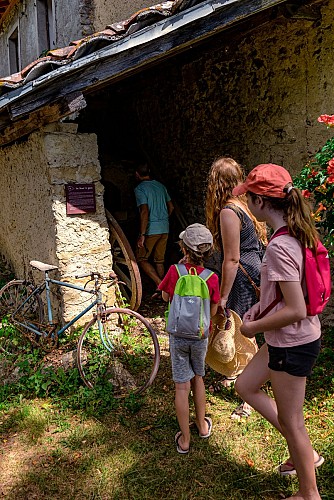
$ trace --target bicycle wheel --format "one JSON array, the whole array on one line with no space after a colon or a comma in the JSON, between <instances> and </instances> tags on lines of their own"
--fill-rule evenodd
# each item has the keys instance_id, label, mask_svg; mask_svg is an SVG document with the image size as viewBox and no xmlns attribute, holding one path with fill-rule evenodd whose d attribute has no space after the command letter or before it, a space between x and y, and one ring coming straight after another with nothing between
<instances>
[{"instance_id":1,"label":"bicycle wheel","mask_svg":"<svg viewBox=\"0 0 334 500\"><path fill-rule=\"evenodd\" d=\"M152 384L158 370L160 359L160 353L157 335L148 321L139 314L128 309L118 308L111 308L106 310L101 322L95 318L88 324L79 339L77 353L77 363L80 374L86 386L92 388L101 385L110 387L115 397L124 397L132 393L139 394Z\"/></svg>"},{"instance_id":2,"label":"bicycle wheel","mask_svg":"<svg viewBox=\"0 0 334 500\"><path fill-rule=\"evenodd\" d=\"M23 339L22 335L31 341L35 340L36 336L29 328L29 326L39 330L43 320L43 305L39 294L38 293L28 298L34 289L33 285L23 280L13 280L4 286L0 291L0 351L6 354L17 354L26 348L26 344ZM22 302L25 302L21 309L17 310Z\"/></svg>"}]
</instances>

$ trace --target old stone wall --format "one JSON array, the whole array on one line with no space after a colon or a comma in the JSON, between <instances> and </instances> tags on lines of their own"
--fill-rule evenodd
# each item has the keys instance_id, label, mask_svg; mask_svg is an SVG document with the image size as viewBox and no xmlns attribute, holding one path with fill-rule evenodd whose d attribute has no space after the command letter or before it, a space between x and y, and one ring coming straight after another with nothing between
<instances>
[{"instance_id":1,"label":"old stone wall","mask_svg":"<svg viewBox=\"0 0 334 500\"><path fill-rule=\"evenodd\" d=\"M50 46L40 46L40 36L38 28L37 15L37 8L36 1L32 0L26 0L18 3L12 10L10 14L0 29L0 76L6 76L11 73L9 64L8 47L8 38L16 27L18 28L20 69L22 69L40 56L42 51L53 49L60 47L67 46L70 42L93 32L93 26L89 19L89 14L87 14L87 6L83 5L88 2L84 0L71 0L71 2L63 0L52 1L52 12L49 12L49 24L53 26L54 38L50 43Z\"/></svg>"},{"instance_id":2,"label":"old stone wall","mask_svg":"<svg viewBox=\"0 0 334 500\"><path fill-rule=\"evenodd\" d=\"M0 244L1 252L11 264L15 273L19 277L26 277L29 272L29 261L34 259L57 264L55 241L55 220L52 209L52 189L48 176L48 166L46 161L43 142L41 134L32 134L28 140L1 150L0 155L1 174L0 179L1 191L0 228Z\"/></svg>"},{"instance_id":3,"label":"old stone wall","mask_svg":"<svg viewBox=\"0 0 334 500\"><path fill-rule=\"evenodd\" d=\"M58 0L54 2L55 33L56 31L56 47L63 47L68 46L70 42L81 38L93 32L89 19L89 15L82 5L85 1L81 0L73 0L69 1L65 0Z\"/></svg>"},{"instance_id":4,"label":"old stone wall","mask_svg":"<svg viewBox=\"0 0 334 500\"><path fill-rule=\"evenodd\" d=\"M37 32L37 25L34 1L31 0L23 3L18 3L12 10L10 14L6 19L0 30L0 73L2 77L11 74L9 59L8 37L10 37L13 31L17 29L19 34L18 49L21 68L22 68L38 57L38 48L36 32Z\"/></svg>"},{"instance_id":5,"label":"old stone wall","mask_svg":"<svg viewBox=\"0 0 334 500\"><path fill-rule=\"evenodd\" d=\"M146 151L158 177L166 183L190 222L203 218L206 176L212 160L219 155L230 155L239 161L247 170L259 163L276 162L296 173L333 133L316 122L320 113L334 113L334 69L332 63L334 39L334 0L321 2L321 21L315 22L305 19L289 19L281 15L269 21L257 24L256 19L241 25L231 33L224 34L198 48L194 48L147 72L129 85L128 91L123 84L125 99L121 104L123 113L135 123L137 141Z\"/></svg>"},{"instance_id":6,"label":"old stone wall","mask_svg":"<svg viewBox=\"0 0 334 500\"><path fill-rule=\"evenodd\" d=\"M100 183L100 168L98 157L96 138L95 134L78 134L76 125L66 123L51 125L39 132L31 135L28 140L1 150L0 157L1 178L0 183L2 195L0 202L0 252L11 265L17 277L25 277L33 275L38 282L42 274L38 271L31 272L29 260L37 260L59 266L59 271L54 275L72 283L83 284L86 280L75 280L74 276L93 271L98 271L105 275L111 270L112 262L109 241L109 230L106 222L103 199L103 187ZM66 183L94 183L96 195L96 213L66 216L66 206L65 187ZM74 313L83 308L83 304L88 305L87 295L66 288L63 295L63 309L61 315L66 319L73 317Z\"/></svg>"}]
</instances>

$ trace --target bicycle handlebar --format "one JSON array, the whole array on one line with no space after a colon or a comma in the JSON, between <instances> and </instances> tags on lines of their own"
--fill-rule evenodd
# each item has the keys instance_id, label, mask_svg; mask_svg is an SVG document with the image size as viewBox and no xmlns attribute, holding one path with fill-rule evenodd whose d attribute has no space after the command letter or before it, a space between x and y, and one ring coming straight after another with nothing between
<instances>
[{"instance_id":1,"label":"bicycle handlebar","mask_svg":"<svg viewBox=\"0 0 334 500\"><path fill-rule=\"evenodd\" d=\"M85 278L87 277L91 277L95 275L100 276L99 273L91 272L90 273L86 273L81 275L75 275L75 279Z\"/></svg>"},{"instance_id":2,"label":"bicycle handlebar","mask_svg":"<svg viewBox=\"0 0 334 500\"><path fill-rule=\"evenodd\" d=\"M103 280L107 281L108 280L118 281L118 277L114 271L112 271L110 272L108 277L104 277L98 272L92 271L92 272L79 275L75 275L75 279L78 279L90 277L92 280L96 278L96 277Z\"/></svg>"}]
</instances>

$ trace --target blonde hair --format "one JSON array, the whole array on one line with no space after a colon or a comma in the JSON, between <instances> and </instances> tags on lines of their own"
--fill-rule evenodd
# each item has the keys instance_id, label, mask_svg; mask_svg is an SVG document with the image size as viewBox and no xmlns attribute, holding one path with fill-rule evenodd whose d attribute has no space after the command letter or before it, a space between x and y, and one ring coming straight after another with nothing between
<instances>
[{"instance_id":1,"label":"blonde hair","mask_svg":"<svg viewBox=\"0 0 334 500\"><path fill-rule=\"evenodd\" d=\"M234 159L227 157L220 157L213 162L209 173L206 200L206 225L212 234L215 248L221 250L220 221L220 212L233 198L232 192L233 188L244 181L244 173L242 168ZM238 204L241 204L244 211L248 214L252 221L259 239L265 244L267 240L265 224L258 222L248 208L245 196L238 196Z\"/></svg>"}]
</instances>

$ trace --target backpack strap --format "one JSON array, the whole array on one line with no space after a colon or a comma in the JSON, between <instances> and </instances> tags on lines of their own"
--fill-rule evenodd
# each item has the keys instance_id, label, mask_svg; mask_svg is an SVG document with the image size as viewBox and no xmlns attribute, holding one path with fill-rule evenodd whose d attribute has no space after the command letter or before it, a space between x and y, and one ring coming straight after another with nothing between
<instances>
[{"instance_id":1,"label":"backpack strap","mask_svg":"<svg viewBox=\"0 0 334 500\"><path fill-rule=\"evenodd\" d=\"M205 268L199 275L199 277L200 277L206 282L214 273L214 272L210 270Z\"/></svg>"},{"instance_id":2,"label":"backpack strap","mask_svg":"<svg viewBox=\"0 0 334 500\"><path fill-rule=\"evenodd\" d=\"M179 277L190 274L196 274L196 268L192 266L189 270L189 272L184 264L175 264L175 267L178 273ZM205 282L206 281L214 274L213 271L209 270L205 268L198 276L202 278ZM191 271L193 270L194 272Z\"/></svg>"},{"instance_id":3,"label":"backpack strap","mask_svg":"<svg viewBox=\"0 0 334 500\"><path fill-rule=\"evenodd\" d=\"M179 276L180 277L186 275L188 275L188 271L185 265L183 264L175 264L175 267Z\"/></svg>"},{"instance_id":4,"label":"backpack strap","mask_svg":"<svg viewBox=\"0 0 334 500\"><path fill-rule=\"evenodd\" d=\"M282 300L283 296L281 289L278 282L276 284L276 296L274 300L256 317L256 319L260 319L265 316ZM285 235L288 234L288 228L287 226L283 226L277 230L271 237L269 240L268 245L275 238L281 235Z\"/></svg>"},{"instance_id":5,"label":"backpack strap","mask_svg":"<svg viewBox=\"0 0 334 500\"><path fill-rule=\"evenodd\" d=\"M282 299L283 297L283 295L280 288L278 281L276 284L276 296L274 300L256 317L256 320L260 319L267 315Z\"/></svg>"}]
</instances>

